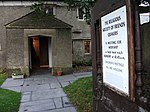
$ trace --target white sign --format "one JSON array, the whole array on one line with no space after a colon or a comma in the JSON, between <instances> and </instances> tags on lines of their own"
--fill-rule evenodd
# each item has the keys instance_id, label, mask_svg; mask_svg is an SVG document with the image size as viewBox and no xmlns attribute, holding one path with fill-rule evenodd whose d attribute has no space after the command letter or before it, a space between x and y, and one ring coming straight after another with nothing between
<instances>
[{"instance_id":1,"label":"white sign","mask_svg":"<svg viewBox=\"0 0 150 112\"><path fill-rule=\"evenodd\" d=\"M129 95L129 79L128 53L128 48L127 29L127 19L126 10L126 6L124 6L106 15L101 18L102 32L102 48L103 66L103 79L104 83L121 91L128 95Z\"/></svg>"}]
</instances>

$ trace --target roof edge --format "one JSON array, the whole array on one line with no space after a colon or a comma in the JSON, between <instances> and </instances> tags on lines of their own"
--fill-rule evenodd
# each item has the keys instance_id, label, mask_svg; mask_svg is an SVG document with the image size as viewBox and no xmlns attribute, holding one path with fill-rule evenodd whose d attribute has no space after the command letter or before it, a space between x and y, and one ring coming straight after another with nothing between
<instances>
[{"instance_id":1,"label":"roof edge","mask_svg":"<svg viewBox=\"0 0 150 112\"><path fill-rule=\"evenodd\" d=\"M32 11L28 13L23 16L16 19L4 25L6 28L11 28L9 27L15 28L19 28L23 29L23 26L16 26L18 25L14 26L12 26L10 25L28 16L29 15L31 15L33 13L37 13L38 15L38 12ZM73 26L59 19L52 15L52 16L54 20L55 18L55 20L60 22L67 26L69 27L67 28L72 28ZM52 27L52 29L54 28L57 29L55 27ZM56 27L59 28L64 28L62 27ZM50 17L51 15L47 15L48 16ZM66 28L68 27L63 27ZM46 17L46 13L45 15ZM25 25L24 27L26 27ZM40 13L39 12L39 14L40 14ZM30 26L29 25L29 27L30 27ZM37 28L38 28L38 27L37 26Z\"/></svg>"}]
</instances>

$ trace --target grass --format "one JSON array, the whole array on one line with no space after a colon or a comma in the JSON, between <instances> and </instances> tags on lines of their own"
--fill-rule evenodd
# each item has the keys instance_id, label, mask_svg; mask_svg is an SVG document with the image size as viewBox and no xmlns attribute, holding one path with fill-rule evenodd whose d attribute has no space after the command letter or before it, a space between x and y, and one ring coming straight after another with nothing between
<instances>
[{"instance_id":1,"label":"grass","mask_svg":"<svg viewBox=\"0 0 150 112\"><path fill-rule=\"evenodd\" d=\"M70 100L76 108L78 112L92 112L92 77L85 77L87 78L82 78L69 85L64 88L65 94L66 92Z\"/></svg>"},{"instance_id":2,"label":"grass","mask_svg":"<svg viewBox=\"0 0 150 112\"><path fill-rule=\"evenodd\" d=\"M0 87L6 79L7 77L7 75L3 73L1 73L0 76Z\"/></svg>"},{"instance_id":3,"label":"grass","mask_svg":"<svg viewBox=\"0 0 150 112\"><path fill-rule=\"evenodd\" d=\"M13 91L0 88L0 112L18 112L19 105L20 103L21 93L15 92ZM0 74L0 86L1 86L7 77L7 75L5 74Z\"/></svg>"},{"instance_id":4,"label":"grass","mask_svg":"<svg viewBox=\"0 0 150 112\"><path fill-rule=\"evenodd\" d=\"M18 112L19 105L20 103L21 93L18 93L13 91L2 89L0 87L0 112Z\"/></svg>"}]
</instances>

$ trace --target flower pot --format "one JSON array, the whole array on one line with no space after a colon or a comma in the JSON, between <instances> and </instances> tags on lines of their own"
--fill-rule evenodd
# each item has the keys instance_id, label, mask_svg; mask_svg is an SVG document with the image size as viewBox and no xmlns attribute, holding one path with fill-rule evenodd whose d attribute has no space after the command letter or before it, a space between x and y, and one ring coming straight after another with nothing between
<instances>
[{"instance_id":1,"label":"flower pot","mask_svg":"<svg viewBox=\"0 0 150 112\"><path fill-rule=\"evenodd\" d=\"M57 71L57 76L61 76L62 75L62 71Z\"/></svg>"},{"instance_id":2,"label":"flower pot","mask_svg":"<svg viewBox=\"0 0 150 112\"><path fill-rule=\"evenodd\" d=\"M15 79L20 79L24 78L24 75L15 75L17 76L12 75L12 78Z\"/></svg>"},{"instance_id":3,"label":"flower pot","mask_svg":"<svg viewBox=\"0 0 150 112\"><path fill-rule=\"evenodd\" d=\"M12 78L15 79L20 79L24 78L24 74L22 74L12 73Z\"/></svg>"}]
</instances>

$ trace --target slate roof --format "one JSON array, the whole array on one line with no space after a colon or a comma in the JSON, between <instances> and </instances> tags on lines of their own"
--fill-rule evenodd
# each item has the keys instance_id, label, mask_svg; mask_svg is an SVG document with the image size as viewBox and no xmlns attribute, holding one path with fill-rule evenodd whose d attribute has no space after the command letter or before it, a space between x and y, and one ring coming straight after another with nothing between
<instances>
[{"instance_id":1,"label":"slate roof","mask_svg":"<svg viewBox=\"0 0 150 112\"><path fill-rule=\"evenodd\" d=\"M72 28L72 26L56 18L52 15L42 14L40 14L36 12L32 12L24 16L9 23L5 25L7 29L8 28L12 28L23 29L51 29L66 28Z\"/></svg>"}]
</instances>

